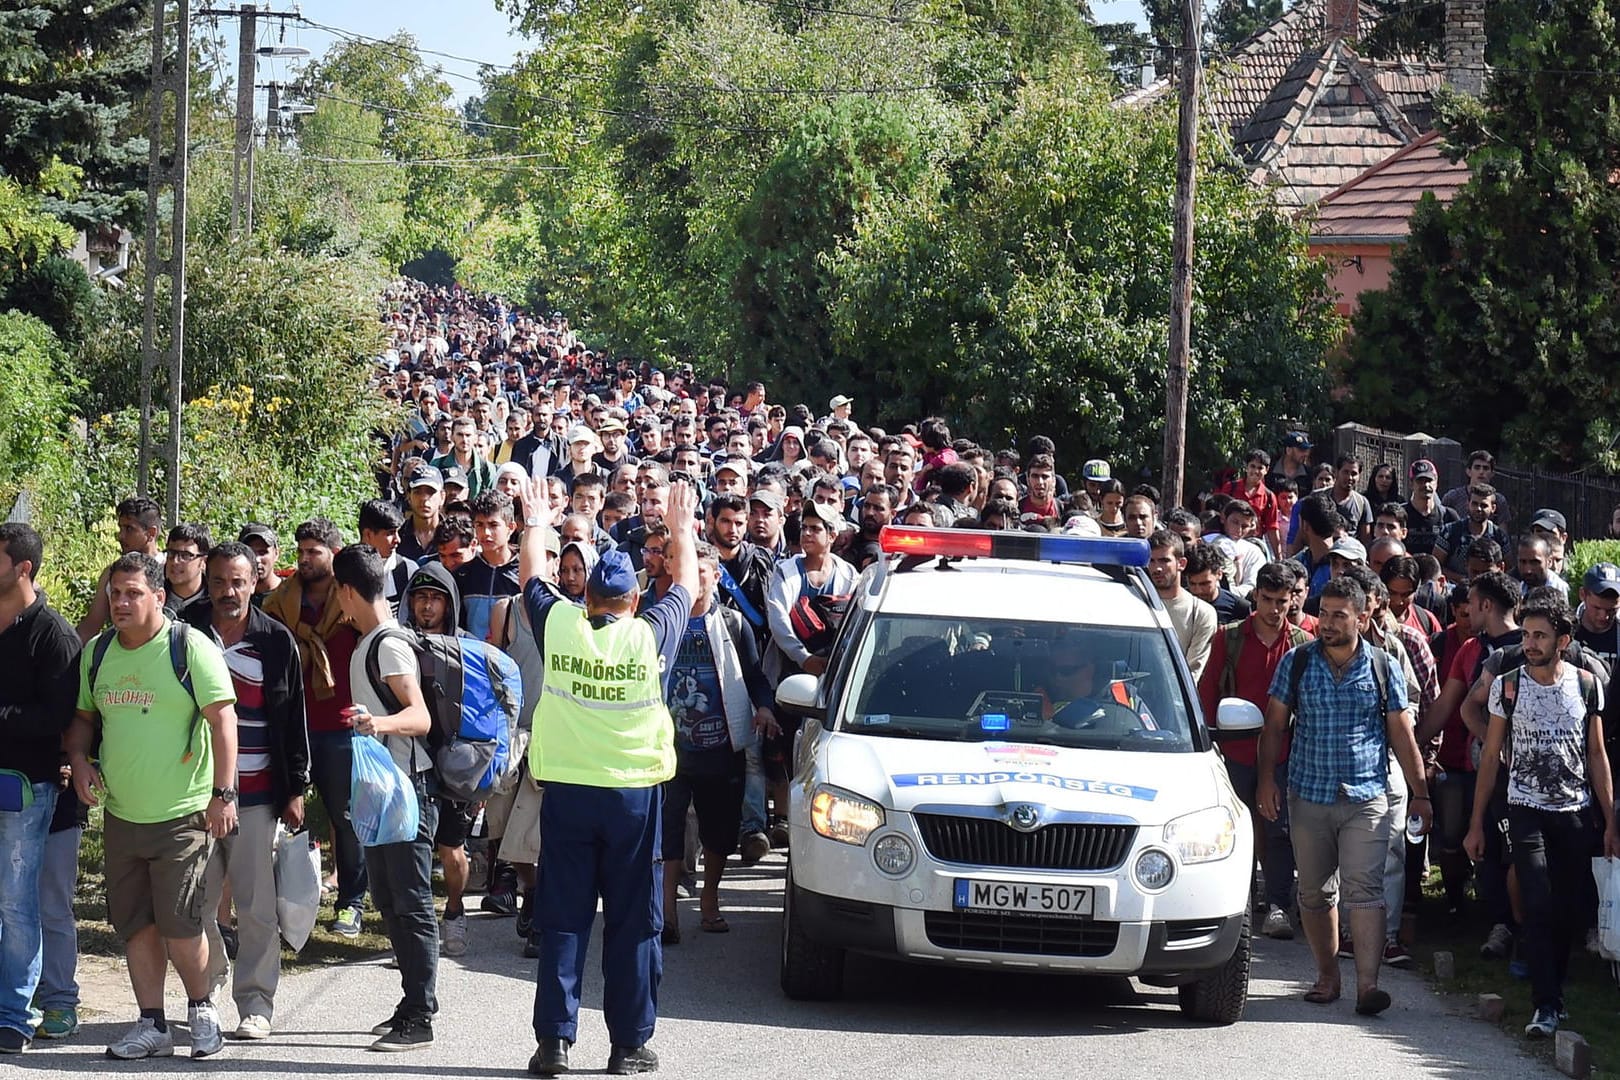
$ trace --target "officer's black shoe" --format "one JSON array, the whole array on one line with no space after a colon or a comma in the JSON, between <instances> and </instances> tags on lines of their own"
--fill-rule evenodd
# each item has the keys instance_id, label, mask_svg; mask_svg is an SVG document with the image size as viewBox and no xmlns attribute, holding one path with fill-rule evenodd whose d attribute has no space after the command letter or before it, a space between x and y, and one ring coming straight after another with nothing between
<instances>
[{"instance_id":1,"label":"officer's black shoe","mask_svg":"<svg viewBox=\"0 0 1620 1080\"><path fill-rule=\"evenodd\" d=\"M569 1072L569 1042L561 1038L540 1039L537 1049L529 1061L528 1072L535 1075L553 1076Z\"/></svg>"},{"instance_id":2,"label":"officer's black shoe","mask_svg":"<svg viewBox=\"0 0 1620 1080\"><path fill-rule=\"evenodd\" d=\"M647 1045L631 1048L616 1045L612 1047L606 1071L612 1075L628 1075L656 1071L658 1067L658 1055Z\"/></svg>"}]
</instances>

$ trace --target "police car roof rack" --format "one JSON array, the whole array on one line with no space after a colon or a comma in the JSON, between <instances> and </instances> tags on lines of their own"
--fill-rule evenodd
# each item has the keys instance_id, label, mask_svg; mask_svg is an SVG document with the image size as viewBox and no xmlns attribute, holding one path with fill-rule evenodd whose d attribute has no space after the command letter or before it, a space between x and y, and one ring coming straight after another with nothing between
<instances>
[{"instance_id":1,"label":"police car roof rack","mask_svg":"<svg viewBox=\"0 0 1620 1080\"><path fill-rule=\"evenodd\" d=\"M1146 567L1151 550L1145 539L1088 537L1048 533L1032 533L890 525L884 528L878 540L883 553L910 557L950 559L984 557L1014 560L1090 565L1118 580L1127 580L1126 567ZM899 569L906 569L908 560L903 558Z\"/></svg>"}]
</instances>

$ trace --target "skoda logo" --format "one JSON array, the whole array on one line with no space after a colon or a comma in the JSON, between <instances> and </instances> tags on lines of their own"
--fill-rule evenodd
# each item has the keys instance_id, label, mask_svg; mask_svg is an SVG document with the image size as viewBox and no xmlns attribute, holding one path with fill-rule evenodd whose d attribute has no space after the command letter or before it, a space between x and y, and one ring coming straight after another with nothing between
<instances>
[{"instance_id":1,"label":"skoda logo","mask_svg":"<svg viewBox=\"0 0 1620 1080\"><path fill-rule=\"evenodd\" d=\"M1040 817L1038 809L1034 806L1029 804L1018 804L1011 807L1008 814L1008 822L1014 829L1025 832L1033 831L1040 826Z\"/></svg>"}]
</instances>

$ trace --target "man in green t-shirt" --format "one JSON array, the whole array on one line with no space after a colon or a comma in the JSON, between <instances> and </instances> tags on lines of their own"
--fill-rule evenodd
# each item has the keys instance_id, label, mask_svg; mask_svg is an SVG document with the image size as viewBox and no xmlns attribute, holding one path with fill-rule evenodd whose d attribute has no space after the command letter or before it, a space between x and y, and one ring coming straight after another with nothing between
<instances>
[{"instance_id":1,"label":"man in green t-shirt","mask_svg":"<svg viewBox=\"0 0 1620 1080\"><path fill-rule=\"evenodd\" d=\"M89 642L82 655L77 712L64 740L77 794L88 805L105 804L105 873L110 921L125 943L131 980L140 1011L139 1021L107 1048L111 1057L129 1059L172 1055L174 1042L162 1010L167 960L171 960L187 992L193 1058L215 1053L224 1045L217 1012L209 999L208 948L204 934L204 872L216 841L236 826L236 717L233 685L222 651L202 634L172 627L163 610L165 596L163 566L144 552L130 552L112 564L106 578L112 627ZM101 736L98 761L91 763L90 754L98 726Z\"/></svg>"}]
</instances>

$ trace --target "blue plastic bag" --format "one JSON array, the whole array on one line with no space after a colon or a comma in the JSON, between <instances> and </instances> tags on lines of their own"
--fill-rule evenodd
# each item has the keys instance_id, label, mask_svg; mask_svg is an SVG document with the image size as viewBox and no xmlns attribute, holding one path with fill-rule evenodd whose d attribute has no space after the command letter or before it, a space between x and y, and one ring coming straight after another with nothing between
<instances>
[{"instance_id":1,"label":"blue plastic bag","mask_svg":"<svg viewBox=\"0 0 1620 1080\"><path fill-rule=\"evenodd\" d=\"M397 765L386 747L375 737L356 734L353 739L353 757L349 817L361 845L368 847L410 841L416 838L420 824L420 809L416 793L410 779Z\"/></svg>"}]
</instances>

